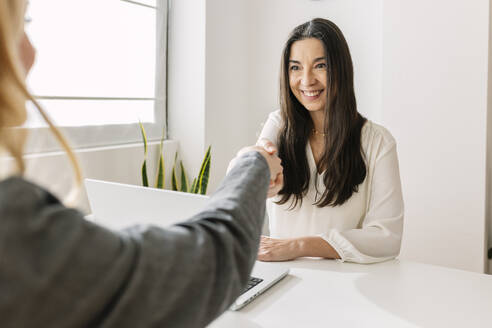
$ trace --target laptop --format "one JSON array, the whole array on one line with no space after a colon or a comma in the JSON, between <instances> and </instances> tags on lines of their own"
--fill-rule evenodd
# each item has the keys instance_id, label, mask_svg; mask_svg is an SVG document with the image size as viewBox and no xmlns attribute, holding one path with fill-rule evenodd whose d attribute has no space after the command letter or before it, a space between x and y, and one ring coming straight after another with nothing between
<instances>
[{"instance_id":1,"label":"laptop","mask_svg":"<svg viewBox=\"0 0 492 328\"><path fill-rule=\"evenodd\" d=\"M186 220L199 212L208 201L209 197L201 195L138 186L91 179L85 179L85 185L92 213L91 219L97 223L113 229L119 229L136 224L151 224L165 228L169 226ZM287 275L290 270L267 263L256 261L248 285L239 297L231 306L230 310L239 310L264 292Z\"/></svg>"}]
</instances>

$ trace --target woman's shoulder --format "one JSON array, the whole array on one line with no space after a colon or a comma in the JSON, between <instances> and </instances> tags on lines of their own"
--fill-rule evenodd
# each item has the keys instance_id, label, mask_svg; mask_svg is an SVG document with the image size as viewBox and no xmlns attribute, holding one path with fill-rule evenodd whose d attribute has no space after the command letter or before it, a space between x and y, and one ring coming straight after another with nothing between
<instances>
[{"instance_id":1,"label":"woman's shoulder","mask_svg":"<svg viewBox=\"0 0 492 328\"><path fill-rule=\"evenodd\" d=\"M396 144L396 140L388 129L381 125L374 122L370 120L367 120L364 125L361 132L361 139L362 145L367 147L371 144L377 143L382 145L383 148L390 147Z\"/></svg>"},{"instance_id":2,"label":"woman's shoulder","mask_svg":"<svg viewBox=\"0 0 492 328\"><path fill-rule=\"evenodd\" d=\"M31 182L19 176L10 176L0 181L0 190L1 200L10 196L17 193L19 194L32 193L39 193L39 187Z\"/></svg>"},{"instance_id":3,"label":"woman's shoulder","mask_svg":"<svg viewBox=\"0 0 492 328\"><path fill-rule=\"evenodd\" d=\"M19 176L11 176L0 181L0 213L5 214L5 211L9 212L16 211L24 212L25 215L31 208L34 211L39 209L42 204L59 204L59 201L51 193L39 186Z\"/></svg>"}]
</instances>

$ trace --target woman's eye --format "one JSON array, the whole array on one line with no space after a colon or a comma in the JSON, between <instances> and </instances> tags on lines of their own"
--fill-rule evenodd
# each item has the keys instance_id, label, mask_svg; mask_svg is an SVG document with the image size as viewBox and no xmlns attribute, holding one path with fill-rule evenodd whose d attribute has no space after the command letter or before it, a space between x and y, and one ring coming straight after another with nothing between
<instances>
[{"instance_id":1,"label":"woman's eye","mask_svg":"<svg viewBox=\"0 0 492 328\"><path fill-rule=\"evenodd\" d=\"M325 69L327 67L326 63L320 63L316 65L315 68L321 69Z\"/></svg>"},{"instance_id":2,"label":"woman's eye","mask_svg":"<svg viewBox=\"0 0 492 328\"><path fill-rule=\"evenodd\" d=\"M291 65L293 66L290 66L290 70L293 71L299 70L299 66L295 65Z\"/></svg>"}]
</instances>

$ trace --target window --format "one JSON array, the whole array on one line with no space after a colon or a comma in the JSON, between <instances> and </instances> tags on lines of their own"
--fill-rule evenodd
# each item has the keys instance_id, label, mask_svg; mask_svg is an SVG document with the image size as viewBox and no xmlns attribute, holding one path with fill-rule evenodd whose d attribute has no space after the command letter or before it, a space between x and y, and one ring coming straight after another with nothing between
<instances>
[{"instance_id":1,"label":"window","mask_svg":"<svg viewBox=\"0 0 492 328\"><path fill-rule=\"evenodd\" d=\"M75 148L127 143L141 141L138 121L144 122L149 139L160 139L165 127L166 69L167 0L30 0L27 14L33 21L25 28L37 50L37 59L27 81L31 91L54 121L65 133ZM31 137L27 146L27 152L56 150L58 146L49 135L46 125L36 112L32 104L28 104L29 118L25 126L30 129Z\"/></svg>"}]
</instances>

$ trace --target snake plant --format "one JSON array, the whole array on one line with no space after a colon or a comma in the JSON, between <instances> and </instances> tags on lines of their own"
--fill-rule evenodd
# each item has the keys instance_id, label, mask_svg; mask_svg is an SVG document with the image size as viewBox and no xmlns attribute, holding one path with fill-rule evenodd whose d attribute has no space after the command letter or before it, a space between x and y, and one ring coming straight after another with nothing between
<instances>
[{"instance_id":1,"label":"snake plant","mask_svg":"<svg viewBox=\"0 0 492 328\"><path fill-rule=\"evenodd\" d=\"M177 191L185 192L189 192L190 188L189 187L188 178L183 164L181 160L179 162L179 168L181 172L180 185L180 187L178 187L177 168L176 169L178 153L176 151L175 158L175 159L172 171L172 190Z\"/></svg>"},{"instance_id":2,"label":"snake plant","mask_svg":"<svg viewBox=\"0 0 492 328\"><path fill-rule=\"evenodd\" d=\"M210 172L211 158L211 146L209 146L202 162L198 177L193 179L193 182L191 188L189 188L188 183L188 179L182 161L179 162L181 173L181 185L182 186L178 187L178 182L176 164L177 166L177 154L176 152L175 160L172 172L172 190L184 192L188 192L192 193L205 195L207 190Z\"/></svg>"},{"instance_id":3,"label":"snake plant","mask_svg":"<svg viewBox=\"0 0 492 328\"><path fill-rule=\"evenodd\" d=\"M179 162L179 167L177 167L178 161L178 153L176 152L173 166L171 174L171 189L175 191L187 192L192 193L205 195L207 190L210 173L211 159L211 146L209 146L202 161L198 177L194 178L191 187L189 186L187 173L181 160ZM162 137L160 142L158 167L156 177L155 187L158 188L164 189L165 185L165 168L163 152L163 142L164 138ZM140 129L142 136L144 147L144 159L141 170L142 176L142 185L148 187L147 162L148 145L146 133L142 123L139 122ZM180 172L180 179L178 179L178 169Z\"/></svg>"}]
</instances>

